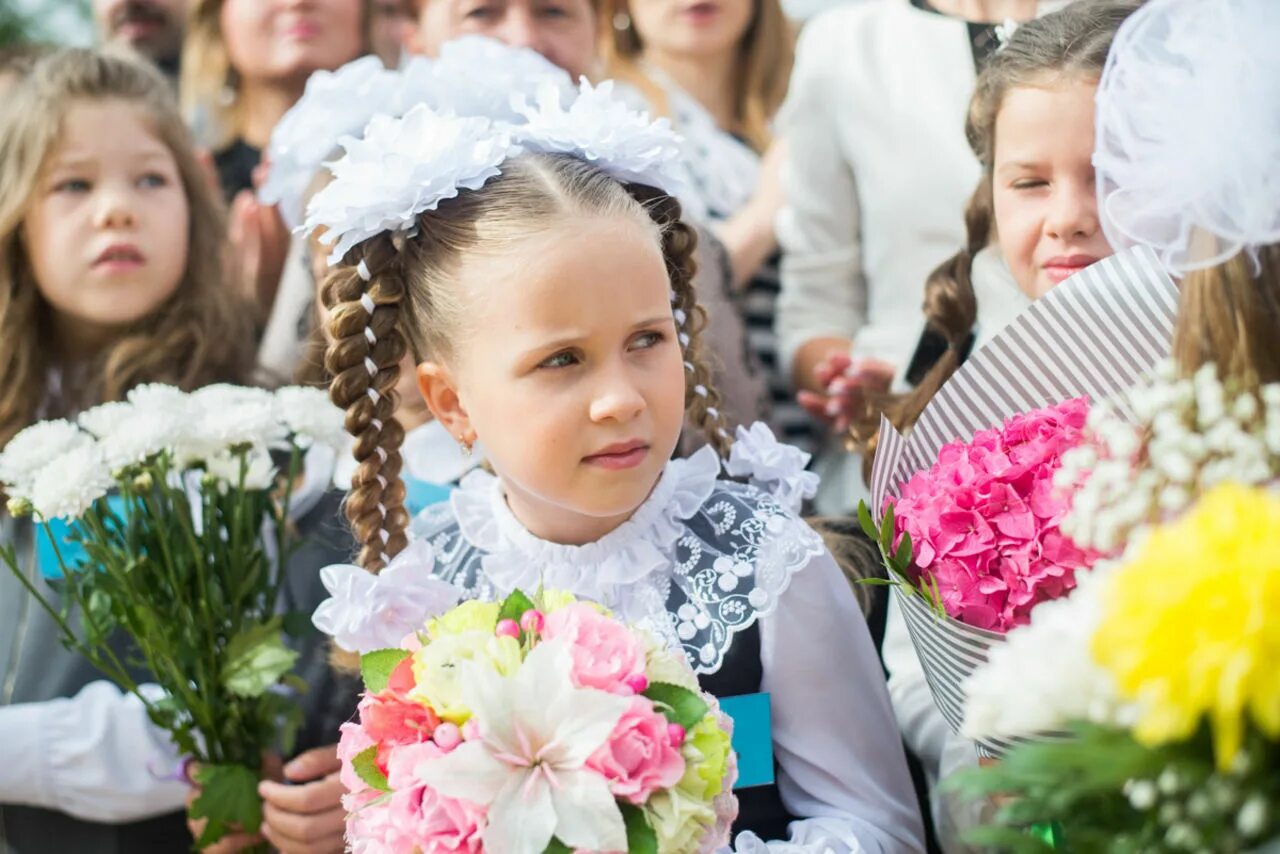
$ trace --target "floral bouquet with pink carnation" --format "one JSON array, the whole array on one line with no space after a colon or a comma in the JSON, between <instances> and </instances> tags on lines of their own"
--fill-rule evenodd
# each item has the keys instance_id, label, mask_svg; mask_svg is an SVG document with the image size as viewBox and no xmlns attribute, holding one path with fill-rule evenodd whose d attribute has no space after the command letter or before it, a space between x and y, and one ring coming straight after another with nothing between
<instances>
[{"instance_id":1,"label":"floral bouquet with pink carnation","mask_svg":"<svg viewBox=\"0 0 1280 854\"><path fill-rule=\"evenodd\" d=\"M726 845L738 804L732 790L737 775L729 718L702 692L685 660L642 631L623 625L602 608L562 593L542 592L531 598L516 590L502 603L467 601L431 621L397 648L366 653L360 661L367 691L360 704L358 720L343 725L339 748L350 846L354 852L537 854L572 851L671 854L714 851Z\"/></svg>"},{"instance_id":2,"label":"floral bouquet with pink carnation","mask_svg":"<svg viewBox=\"0 0 1280 854\"><path fill-rule=\"evenodd\" d=\"M1071 508L1071 494L1053 483L1066 453L1084 442L1091 401L1110 401L1149 372L1168 353L1178 290L1148 249L1134 249L1091 266L1044 295L970 358L932 399L906 437L883 420L871 480L872 503L859 507L861 525L878 545L939 712L958 733L963 720L964 683L1010 629L1032 622L1037 605L1062 597L1075 587L1077 573L1090 567L1100 555L1074 541L1060 529ZM1011 742L993 738L978 740L980 750L989 755L1003 754ZM874 520L872 506L884 515Z\"/></svg>"}]
</instances>

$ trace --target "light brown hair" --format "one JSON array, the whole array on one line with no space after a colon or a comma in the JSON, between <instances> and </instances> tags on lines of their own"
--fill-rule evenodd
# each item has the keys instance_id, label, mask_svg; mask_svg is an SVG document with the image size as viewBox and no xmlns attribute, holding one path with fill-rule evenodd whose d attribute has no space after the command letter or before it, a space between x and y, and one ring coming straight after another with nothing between
<instances>
[{"instance_id":1,"label":"light brown hair","mask_svg":"<svg viewBox=\"0 0 1280 854\"><path fill-rule=\"evenodd\" d=\"M960 366L960 354L976 324L978 307L971 276L974 257L996 239L993 203L993 174L996 120L1007 92L1017 87L1042 86L1057 80L1099 79L1113 39L1122 22L1141 4L1136 0L1080 0L1060 10L1019 26L1008 41L994 54L977 78L965 125L966 136L983 172L964 212L966 239L964 248L931 272L926 282L923 306L927 327L943 336L948 346L944 354L912 392L871 398L866 412L855 420L850 435L863 454L864 476L870 476L882 412L899 431L911 427L936 393Z\"/></svg>"},{"instance_id":2,"label":"light brown hair","mask_svg":"<svg viewBox=\"0 0 1280 854\"><path fill-rule=\"evenodd\" d=\"M356 438L355 455L359 463L345 509L361 548L359 564L375 572L404 547L407 523L399 450L405 433L395 419L398 365L408 347L417 361L449 359L464 310L453 282L465 256L476 249L483 233L486 245L502 245L546 230L571 217L628 217L643 223L660 240L679 321L687 373L686 420L701 427L709 442L723 454L730 444L709 370L702 357L699 335L706 321L693 289L695 232L680 219L680 206L674 198L650 187L621 184L594 166L568 155L524 155L504 163L502 174L477 191L466 191L419 217L416 235L404 239L384 233L357 246L330 273L322 289L331 341L326 357L332 400L347 411L346 427ZM363 260L371 281L361 280L357 266ZM376 307L369 314L360 300L366 294Z\"/></svg>"},{"instance_id":3,"label":"light brown hair","mask_svg":"<svg viewBox=\"0 0 1280 854\"><path fill-rule=\"evenodd\" d=\"M35 419L43 403L66 412L91 403L120 398L130 387L143 382L165 382L189 389L215 381L240 381L245 375L252 357L251 322L246 308L233 296L222 276L224 216L203 168L197 162L187 130L179 117L169 83L154 69L136 60L80 49L65 49L43 57L32 66L27 79L10 92L0 119L0 364L5 365L5 381L0 387L0 445ZM152 132L172 153L190 209L189 251L181 283L165 303L124 331L88 366L80 388L64 388L62 400L49 400L48 370L58 367L48 346L51 308L39 292L21 231L48 153L56 148L64 117L77 102L115 100L142 111Z\"/></svg>"},{"instance_id":4,"label":"light brown hair","mask_svg":"<svg viewBox=\"0 0 1280 854\"><path fill-rule=\"evenodd\" d=\"M758 153L763 154L772 140L770 125L786 95L794 60L794 33L778 0L751 0L753 7L752 20L739 43L734 98L734 125L727 130L743 139ZM619 79L636 86L646 98L657 115L669 115L670 109L665 92L649 78L638 64L643 50L642 39L633 24L620 30L613 23L620 14L628 14L628 0L598 0L600 11L601 42L606 77Z\"/></svg>"},{"instance_id":5,"label":"light brown hair","mask_svg":"<svg viewBox=\"0 0 1280 854\"><path fill-rule=\"evenodd\" d=\"M1269 244L1258 249L1256 261L1243 252L1215 266L1189 273L1181 282L1179 306L1173 341L1173 354L1181 370L1190 375L1205 363L1215 363L1222 378L1235 380L1251 387L1280 381L1280 244Z\"/></svg>"}]
</instances>

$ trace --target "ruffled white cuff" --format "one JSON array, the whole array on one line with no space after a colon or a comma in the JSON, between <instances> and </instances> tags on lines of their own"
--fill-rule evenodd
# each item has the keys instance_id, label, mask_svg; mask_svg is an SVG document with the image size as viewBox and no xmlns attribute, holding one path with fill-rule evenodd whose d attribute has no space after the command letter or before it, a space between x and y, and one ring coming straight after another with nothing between
<instances>
[{"instance_id":1,"label":"ruffled white cuff","mask_svg":"<svg viewBox=\"0 0 1280 854\"><path fill-rule=\"evenodd\" d=\"M729 459L724 464L725 472L734 477L745 477L775 498L779 503L798 513L803 502L816 494L819 483L819 475L805 470L812 456L796 447L778 441L768 426L762 422L756 422L749 428L738 426Z\"/></svg>"},{"instance_id":2,"label":"ruffled white cuff","mask_svg":"<svg viewBox=\"0 0 1280 854\"><path fill-rule=\"evenodd\" d=\"M321 579L330 595L316 610L312 619L317 628L331 636L345 650L361 653L398 646L405 636L421 627L428 618L438 615L457 604L462 595L455 586L432 575L435 565L434 552L430 544L422 540L415 540L376 576L355 565L330 565L321 570Z\"/></svg>"}]
</instances>

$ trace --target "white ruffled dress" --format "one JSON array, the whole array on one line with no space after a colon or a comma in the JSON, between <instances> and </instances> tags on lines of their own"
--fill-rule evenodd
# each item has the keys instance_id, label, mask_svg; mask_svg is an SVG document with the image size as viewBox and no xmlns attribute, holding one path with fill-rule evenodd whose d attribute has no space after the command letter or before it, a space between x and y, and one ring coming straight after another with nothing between
<instances>
[{"instance_id":1,"label":"white ruffled dress","mask_svg":"<svg viewBox=\"0 0 1280 854\"><path fill-rule=\"evenodd\" d=\"M766 427L743 431L727 469L738 475L751 474L758 486L721 479L722 462L710 447L670 463L651 494L628 521L597 541L579 546L556 544L533 536L509 510L499 479L481 470L469 474L448 501L428 508L415 519L412 572L452 583L468 598L497 599L513 589L557 588L606 604L627 621L643 625L683 651L700 675L718 672L737 633L759 624L762 690L770 694L777 782L783 805L799 819L789 826L789 840L764 842L750 832L738 835L736 852L828 854L924 851L920 818L878 658L849 585L817 533L798 517L792 505L815 485L803 468L808 456L774 441ZM354 627L363 623L356 600L330 606L327 631L340 623ZM402 588L414 586L397 559L377 578Z\"/></svg>"}]
</instances>

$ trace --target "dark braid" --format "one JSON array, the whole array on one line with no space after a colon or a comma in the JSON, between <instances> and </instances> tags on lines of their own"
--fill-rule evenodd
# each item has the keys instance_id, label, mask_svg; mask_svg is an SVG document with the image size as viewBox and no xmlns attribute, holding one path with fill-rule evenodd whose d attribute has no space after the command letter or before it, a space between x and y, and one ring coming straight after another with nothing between
<instances>
[{"instance_id":1,"label":"dark braid","mask_svg":"<svg viewBox=\"0 0 1280 854\"><path fill-rule=\"evenodd\" d=\"M632 197L639 201L661 230L663 254L672 288L672 304L688 376L685 407L687 420L701 430L709 443L722 457L727 456L732 442L726 420L720 410L721 398L713 383L713 373L703 352L701 336L707 321L705 309L698 303L693 281L696 271L695 253L697 242L696 231L681 219L681 206L674 197L648 185L630 184L627 188Z\"/></svg>"},{"instance_id":2,"label":"dark braid","mask_svg":"<svg viewBox=\"0 0 1280 854\"><path fill-rule=\"evenodd\" d=\"M402 464L400 450L405 434L395 416L397 405L395 388L406 346L399 327L399 308L405 294L405 283L395 243L386 233L362 243L327 277L321 297L330 313L328 324L331 340L325 356L325 367L331 376L330 395L334 403L346 410L346 428L355 438L354 455L358 464L344 508L361 547L357 563L375 573L405 547L409 518L405 505L405 487L400 475Z\"/></svg>"}]
</instances>

